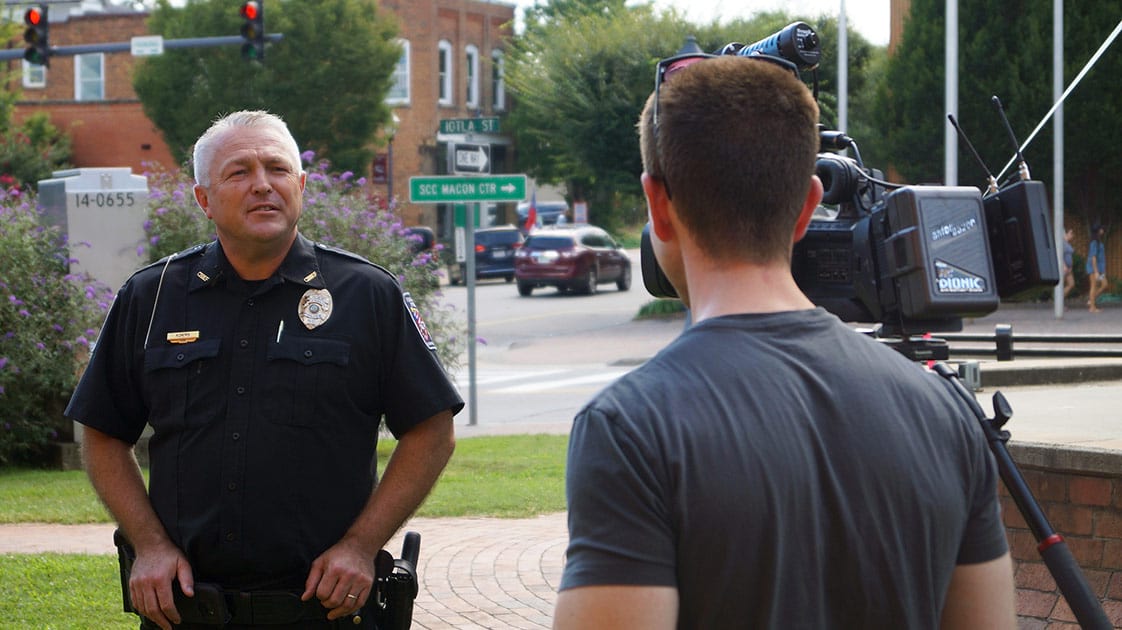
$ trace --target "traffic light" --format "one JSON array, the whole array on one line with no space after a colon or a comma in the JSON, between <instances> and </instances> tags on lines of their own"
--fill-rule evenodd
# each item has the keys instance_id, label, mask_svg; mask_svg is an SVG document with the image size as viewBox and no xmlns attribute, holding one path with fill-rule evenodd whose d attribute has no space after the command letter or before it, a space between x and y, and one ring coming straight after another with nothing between
<instances>
[{"instance_id":1,"label":"traffic light","mask_svg":"<svg viewBox=\"0 0 1122 630\"><path fill-rule=\"evenodd\" d=\"M49 41L49 25L47 17L47 6L41 4L27 9L24 16L24 20L27 27L24 33L24 40L28 44L23 58L31 63L49 67L50 46Z\"/></svg>"},{"instance_id":2,"label":"traffic light","mask_svg":"<svg viewBox=\"0 0 1122 630\"><path fill-rule=\"evenodd\" d=\"M251 0L243 3L240 9L240 14L244 20L240 31L245 41L242 48L242 58L253 61L260 61L264 59L265 41L265 34L263 10L263 0Z\"/></svg>"}]
</instances>

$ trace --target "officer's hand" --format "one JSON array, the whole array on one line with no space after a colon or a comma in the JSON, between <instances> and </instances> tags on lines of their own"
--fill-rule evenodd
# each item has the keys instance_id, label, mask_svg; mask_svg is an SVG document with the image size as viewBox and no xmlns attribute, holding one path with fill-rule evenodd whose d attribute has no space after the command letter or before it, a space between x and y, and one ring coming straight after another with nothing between
<instances>
[{"instance_id":1,"label":"officer's hand","mask_svg":"<svg viewBox=\"0 0 1122 630\"><path fill-rule=\"evenodd\" d=\"M374 557L372 553L367 552L356 539L345 538L327 550L314 561L306 582L306 587L301 599L308 602L314 595L329 612L327 618L333 620L355 613L360 609L370 595L374 581Z\"/></svg>"},{"instance_id":2,"label":"officer's hand","mask_svg":"<svg viewBox=\"0 0 1122 630\"><path fill-rule=\"evenodd\" d=\"M191 596L195 595L192 570L184 554L174 545L168 543L161 546L148 549L137 549L137 556L133 566L129 582L130 598L136 611L165 630L172 630L172 624L181 623L181 618L174 604L172 582L177 579L184 594Z\"/></svg>"}]
</instances>

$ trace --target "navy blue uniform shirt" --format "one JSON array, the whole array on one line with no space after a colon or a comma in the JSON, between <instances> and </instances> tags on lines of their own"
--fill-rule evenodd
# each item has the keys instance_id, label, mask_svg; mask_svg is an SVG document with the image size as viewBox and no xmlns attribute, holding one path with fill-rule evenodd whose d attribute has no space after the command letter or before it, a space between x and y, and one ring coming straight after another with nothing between
<instances>
[{"instance_id":1,"label":"navy blue uniform shirt","mask_svg":"<svg viewBox=\"0 0 1122 630\"><path fill-rule=\"evenodd\" d=\"M217 242L188 250L137 272L121 288L65 415L127 443L136 443L147 423L151 425L149 495L170 537L187 554L197 581L217 582L227 588L301 590L312 560L341 538L368 500L375 482L376 448L381 417L396 437L443 410L459 411L464 404L436 357L432 341L412 301L389 272L353 254L319 245L299 236L278 270L267 280L246 283L236 275Z\"/></svg>"}]
</instances>

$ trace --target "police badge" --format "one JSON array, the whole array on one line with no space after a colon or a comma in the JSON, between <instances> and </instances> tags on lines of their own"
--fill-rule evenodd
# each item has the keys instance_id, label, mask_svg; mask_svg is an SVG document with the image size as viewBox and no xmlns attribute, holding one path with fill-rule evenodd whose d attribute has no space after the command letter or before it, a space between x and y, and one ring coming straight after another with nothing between
<instances>
[{"instance_id":1,"label":"police badge","mask_svg":"<svg viewBox=\"0 0 1122 630\"><path fill-rule=\"evenodd\" d=\"M327 289L308 289L301 298L298 307L298 315L301 322L310 330L314 329L327 321L332 313L333 305L332 297Z\"/></svg>"}]
</instances>

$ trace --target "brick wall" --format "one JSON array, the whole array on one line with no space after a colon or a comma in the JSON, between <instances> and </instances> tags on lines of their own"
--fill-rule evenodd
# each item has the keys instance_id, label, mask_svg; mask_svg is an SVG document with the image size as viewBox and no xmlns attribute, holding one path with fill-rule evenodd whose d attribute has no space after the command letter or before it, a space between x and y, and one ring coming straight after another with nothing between
<instances>
[{"instance_id":1,"label":"brick wall","mask_svg":"<svg viewBox=\"0 0 1122 630\"><path fill-rule=\"evenodd\" d=\"M1073 556L1082 569L1091 589L1102 600L1104 609L1115 628L1122 628L1122 452L1033 444L1010 443L1009 449L1034 497L1055 531L1063 536ZM1000 489L1004 515L1014 565L1020 630L1078 630L1075 618L1038 553L1036 540L1003 484Z\"/></svg>"}]
</instances>

